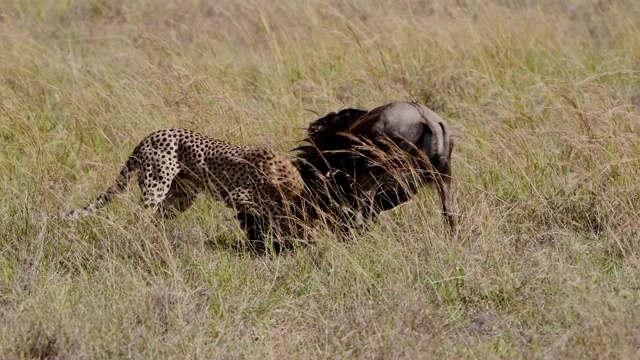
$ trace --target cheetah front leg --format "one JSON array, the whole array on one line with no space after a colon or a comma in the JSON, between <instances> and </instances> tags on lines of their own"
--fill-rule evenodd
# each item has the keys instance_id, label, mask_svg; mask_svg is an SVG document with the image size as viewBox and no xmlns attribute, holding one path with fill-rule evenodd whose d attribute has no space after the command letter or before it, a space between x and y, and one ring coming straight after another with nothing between
<instances>
[{"instance_id":1,"label":"cheetah front leg","mask_svg":"<svg viewBox=\"0 0 640 360\"><path fill-rule=\"evenodd\" d=\"M278 212L277 207L266 199L258 199L253 190L246 188L237 188L230 191L224 198L225 203L238 212L236 217L239 222L241 227L245 232L251 246L255 250L259 252L264 252L267 248L267 235L273 230L275 225L273 215ZM281 251L280 242L274 239L272 244L277 254Z\"/></svg>"},{"instance_id":2,"label":"cheetah front leg","mask_svg":"<svg viewBox=\"0 0 640 360\"><path fill-rule=\"evenodd\" d=\"M241 188L237 188L228 192L223 198L224 202L230 207L237 211L237 219L240 223L241 226L247 233L249 240L254 241L264 241L263 224L262 217L255 214L261 212L258 206L252 200L254 199L253 192L249 189Z\"/></svg>"},{"instance_id":3,"label":"cheetah front leg","mask_svg":"<svg viewBox=\"0 0 640 360\"><path fill-rule=\"evenodd\" d=\"M236 217L239 222L241 227L245 232L251 248L260 253L266 253L268 250L266 234L273 223L264 217L245 212L238 212ZM275 253L278 254L282 252L285 248L280 241L274 240L271 244Z\"/></svg>"}]
</instances>

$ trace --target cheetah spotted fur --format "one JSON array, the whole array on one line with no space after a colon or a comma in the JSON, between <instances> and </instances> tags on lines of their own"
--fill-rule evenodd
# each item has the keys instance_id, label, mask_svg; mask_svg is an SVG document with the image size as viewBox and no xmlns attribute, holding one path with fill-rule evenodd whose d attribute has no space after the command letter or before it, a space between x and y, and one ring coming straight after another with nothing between
<instances>
[{"instance_id":1,"label":"cheetah spotted fur","mask_svg":"<svg viewBox=\"0 0 640 360\"><path fill-rule=\"evenodd\" d=\"M198 193L206 191L236 210L240 214L246 214L260 218L271 218L286 215L286 209L299 202L304 189L304 182L296 166L287 155L265 147L235 145L188 130L171 128L157 131L149 135L138 144L122 169L114 184L92 202L83 208L70 211L61 215L65 219L76 219L93 214L113 200L115 196L124 191L134 175L138 172L138 183L141 190L143 206L162 217L172 217L190 207Z\"/></svg>"}]
</instances>

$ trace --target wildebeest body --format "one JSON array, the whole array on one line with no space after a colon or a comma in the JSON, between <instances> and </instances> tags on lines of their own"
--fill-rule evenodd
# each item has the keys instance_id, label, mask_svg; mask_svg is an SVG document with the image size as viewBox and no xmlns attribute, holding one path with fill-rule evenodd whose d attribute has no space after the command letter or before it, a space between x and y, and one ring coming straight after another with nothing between
<instances>
[{"instance_id":1,"label":"wildebeest body","mask_svg":"<svg viewBox=\"0 0 640 360\"><path fill-rule=\"evenodd\" d=\"M309 127L305 144L297 148L300 152L297 157L305 160L312 169L301 169L303 177L310 187L318 187L323 177L317 174L324 174L332 190L326 202L331 201L348 205L368 219L375 217L381 211L391 209L411 199L425 183L435 182L441 197L444 217L450 225L454 224L450 203L451 157L453 146L450 129L441 117L429 109L419 104L406 102L393 102L368 111L357 109L344 109L337 113L330 113L312 123Z\"/></svg>"}]
</instances>

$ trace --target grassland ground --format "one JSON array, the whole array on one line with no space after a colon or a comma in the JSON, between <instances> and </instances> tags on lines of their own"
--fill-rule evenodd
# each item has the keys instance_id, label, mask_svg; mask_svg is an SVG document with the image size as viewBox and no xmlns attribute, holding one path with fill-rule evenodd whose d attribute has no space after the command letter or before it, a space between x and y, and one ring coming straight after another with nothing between
<instances>
[{"instance_id":1,"label":"grassland ground","mask_svg":"<svg viewBox=\"0 0 640 360\"><path fill-rule=\"evenodd\" d=\"M141 0L0 1L0 358L460 358L638 358L640 354L640 2L633 0L606 1L444 0L215 1ZM58 221L52 215L84 204L110 185L132 148L146 134L163 127L184 127L237 143L268 145L283 151L293 148L315 116L346 107L371 108L396 99L422 102L447 119L455 134L454 166L456 210L461 214L459 231L447 236L435 190L426 188L414 202L384 214L374 228L351 243L341 243L319 227L314 245L284 256L255 257L236 253L224 245L240 239L230 210L206 197L178 219L153 226L136 205L136 190L95 217L72 223Z\"/></svg>"}]
</instances>

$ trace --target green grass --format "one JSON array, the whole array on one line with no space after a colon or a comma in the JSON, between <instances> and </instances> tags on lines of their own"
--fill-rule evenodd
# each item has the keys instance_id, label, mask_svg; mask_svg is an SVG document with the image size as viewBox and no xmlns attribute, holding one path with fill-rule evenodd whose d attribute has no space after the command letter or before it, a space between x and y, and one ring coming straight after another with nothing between
<instances>
[{"instance_id":1,"label":"green grass","mask_svg":"<svg viewBox=\"0 0 640 360\"><path fill-rule=\"evenodd\" d=\"M640 4L635 1L359 1L191 1L13 0L0 5L0 192L0 357L5 358L548 358L635 358L640 356L640 38ZM151 131L170 126L185 127L236 143L267 145L283 151L293 148L314 116L347 107L372 108L397 99L421 102L445 117L455 133L454 167L456 209L461 215L459 232L449 237L442 221L435 189L424 189L416 201L384 214L372 230L345 244L319 229L315 244L291 255L258 257L234 252L228 244L242 239L230 209L205 197L180 218L154 226L136 204L137 190L94 217L75 222L60 222L55 214L87 203L109 186L134 146Z\"/></svg>"}]
</instances>

